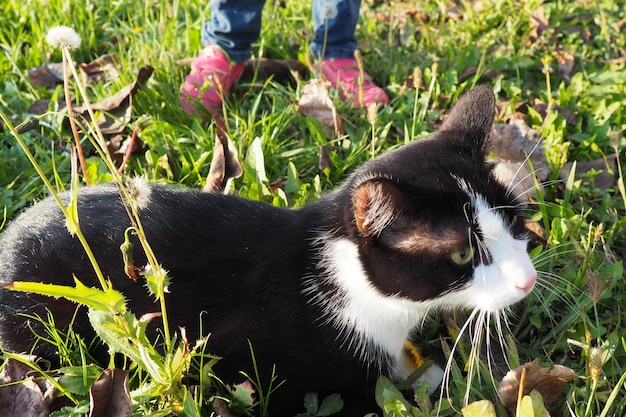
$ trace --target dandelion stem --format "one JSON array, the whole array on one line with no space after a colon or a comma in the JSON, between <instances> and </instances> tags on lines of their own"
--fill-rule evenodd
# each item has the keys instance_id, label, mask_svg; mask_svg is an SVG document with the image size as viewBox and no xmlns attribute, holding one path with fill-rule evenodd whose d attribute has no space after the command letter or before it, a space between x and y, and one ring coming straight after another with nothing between
<instances>
[{"instance_id":1,"label":"dandelion stem","mask_svg":"<svg viewBox=\"0 0 626 417\"><path fill-rule=\"evenodd\" d=\"M90 186L90 182L87 171L86 166L83 149L81 143L77 127L72 108L72 101L69 86L69 71L68 71L70 55L68 48L65 46L61 46L63 61L64 87L64 92L70 125L75 142L79 160L84 179L86 184Z\"/></svg>"}]
</instances>

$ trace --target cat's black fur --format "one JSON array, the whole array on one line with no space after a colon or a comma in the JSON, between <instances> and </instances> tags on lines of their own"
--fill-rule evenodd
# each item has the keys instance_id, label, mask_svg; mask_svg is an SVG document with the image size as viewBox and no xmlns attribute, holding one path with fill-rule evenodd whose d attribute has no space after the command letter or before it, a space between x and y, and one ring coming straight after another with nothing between
<instances>
[{"instance_id":1,"label":"cat's black fur","mask_svg":"<svg viewBox=\"0 0 626 417\"><path fill-rule=\"evenodd\" d=\"M491 165L485 161L486 144L494 117L495 100L490 89L482 86L462 97L433 137L408 144L363 165L341 187L299 210L283 209L231 196L153 185L149 186L149 202L140 211L142 223L155 254L172 279L167 304L171 328L184 326L191 341L199 336L200 319L204 333L210 333L207 351L223 357L214 370L227 382L241 381L240 370L253 374L248 340L252 345L262 378L269 378L274 363L283 386L271 397L270 415L286 416L303 410L302 401L305 392L340 393L346 401L344 415L356 416L377 410L371 404L375 379L382 373L398 377L397 351L391 352L367 335L385 334L387 326L396 326L397 317L390 313L388 324L359 322L359 314L350 319L343 315L349 296L359 299L361 291L372 291L374 299L388 299L392 310L404 303L438 301L469 284L476 264L492 262L485 250L478 251L471 263L460 266L450 261L450 253L476 242L483 234L468 208L471 202L459 179L493 206L517 238L524 232L517 202L494 177ZM55 201L49 198L31 207L5 230L0 240L0 284L21 280L73 285L73 275L88 286L99 286L79 240L70 236ZM159 310L141 283L126 278L119 247L129 222L115 185L81 188L78 209L81 227L106 277L127 297L130 309L138 316ZM46 309L53 311L57 327L64 328L77 308L70 302L0 289L0 343L4 349L16 352L30 351L34 341L31 329L43 333L41 326L21 314L46 316ZM328 257L341 246L327 242L341 242L360 264L369 290L353 289L341 263ZM73 330L88 337L92 332L83 310L76 319ZM40 342L35 353L54 360L54 347ZM138 241L134 240L136 265L145 264L146 259ZM406 329L419 326L424 315L415 313ZM373 304L384 321L388 307ZM345 282L341 285L335 275L343 274Z\"/></svg>"}]
</instances>

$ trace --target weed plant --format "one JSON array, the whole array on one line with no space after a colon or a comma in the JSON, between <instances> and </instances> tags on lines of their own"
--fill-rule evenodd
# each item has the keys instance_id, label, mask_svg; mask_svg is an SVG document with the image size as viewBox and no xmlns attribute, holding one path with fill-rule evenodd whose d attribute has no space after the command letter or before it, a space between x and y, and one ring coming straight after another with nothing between
<instances>
[{"instance_id":1,"label":"weed plant","mask_svg":"<svg viewBox=\"0 0 626 417\"><path fill-rule=\"evenodd\" d=\"M509 315L511 336L504 352L512 366L537 359L543 366L566 365L579 377L564 386L562 399L549 410L551 416L626 416L626 290L622 264L626 249L626 201L621 153L626 146L626 70L626 31L624 3L611 0L588 1L492 0L452 2L425 0L401 2L365 1L357 34L366 70L390 93L392 103L368 118L366 112L338 103L345 133L337 137L312 118L298 114L297 102L304 79L289 87L270 80L240 84L225 104L227 130L244 162L244 175L233 182L232 193L282 206L298 207L337 185L354 168L371 157L434 131L446 110L464 92L481 83L492 86L501 105L498 123L519 111L543 137L551 175L529 206L529 213L546 229L546 243L532 249L541 279L537 289ZM71 53L77 63L89 62L106 53L119 59L119 78L87 86L88 99L94 103L113 94L132 81L140 67L152 65L156 72L133 99L131 126L143 117L152 121L140 134L144 150L132 157L123 174L144 176L151 181L202 187L210 164L216 127L184 113L177 96L188 66L181 62L199 51L201 26L209 16L209 2L191 0L134 2L107 0L86 3L73 0L23 1L5 0L0 8L0 110L15 126L30 117L30 106L38 100L48 99L47 112L38 118L38 127L20 136L55 190L67 189L71 182L70 133L62 85L52 89L37 86L28 78L28 70L61 60L61 52L45 43L45 32L57 25L72 26L83 38L80 48ZM191 340L193 354L182 359L177 349L184 339L175 333L165 354L150 350L151 363L128 354L139 366L128 365L136 415L210 415L217 381L207 378L214 359ZM469 341L462 339L452 359L452 374L445 391L451 402L416 391L417 407L409 410L400 406L386 414L396 416L454 415L460 412L467 392L469 402L486 399L494 403L496 416L513 416L498 401L494 379L502 376L497 369L481 364L474 379L468 380ZM255 57L307 60L311 29L310 2L287 0L266 4L261 38L254 46ZM5 223L48 192L8 125L0 133L0 205ZM58 345L65 375L73 382L82 381L81 389L60 387L73 405L56 415L76 415L86 411L83 396L97 373L89 361L87 344L68 329L55 329L51 316L49 338ZM454 318L430 322L420 334L439 362L444 362L457 324ZM84 128L79 134L87 155L87 173L92 183L111 181L111 173L93 146L93 131ZM564 164L605 159L607 164L581 175L561 175ZM269 394L281 377L259 376L255 384ZM616 181L598 187L599 171L608 171ZM234 408L245 414L251 407L243 399ZM155 385L165 374L174 388ZM397 396L384 400L399 405ZM309 415L317 412L317 406L309 406ZM237 393L226 399L237 402ZM183 384L183 376L194 383Z\"/></svg>"}]
</instances>

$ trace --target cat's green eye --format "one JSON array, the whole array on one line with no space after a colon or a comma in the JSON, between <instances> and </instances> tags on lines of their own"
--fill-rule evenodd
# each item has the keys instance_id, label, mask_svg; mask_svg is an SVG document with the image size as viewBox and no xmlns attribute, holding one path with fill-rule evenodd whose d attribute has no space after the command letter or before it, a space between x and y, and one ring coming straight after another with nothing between
<instances>
[{"instance_id":1,"label":"cat's green eye","mask_svg":"<svg viewBox=\"0 0 626 417\"><path fill-rule=\"evenodd\" d=\"M469 246L462 249L456 251L450 254L450 258L455 264L463 266L467 264L473 260L475 252L473 247Z\"/></svg>"}]
</instances>

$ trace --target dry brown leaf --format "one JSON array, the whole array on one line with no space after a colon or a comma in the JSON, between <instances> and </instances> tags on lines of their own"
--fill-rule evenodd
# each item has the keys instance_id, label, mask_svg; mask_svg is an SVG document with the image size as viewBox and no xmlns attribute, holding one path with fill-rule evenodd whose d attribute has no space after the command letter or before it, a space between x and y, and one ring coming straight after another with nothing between
<instances>
[{"instance_id":1,"label":"dry brown leaf","mask_svg":"<svg viewBox=\"0 0 626 417\"><path fill-rule=\"evenodd\" d=\"M414 3L407 2L406 4L401 2L393 5L393 7L385 7L384 9L375 11L375 18L378 22L385 23L393 22L393 29L401 29L407 27L414 28L422 23L428 23L432 19L420 9L415 7Z\"/></svg>"},{"instance_id":2,"label":"dry brown leaf","mask_svg":"<svg viewBox=\"0 0 626 417\"><path fill-rule=\"evenodd\" d=\"M124 137L120 134L116 134L112 136L107 140L107 145L109 153L109 154L114 155L119 152L120 148L121 148L124 141Z\"/></svg>"},{"instance_id":3,"label":"dry brown leaf","mask_svg":"<svg viewBox=\"0 0 626 417\"><path fill-rule=\"evenodd\" d=\"M607 60L599 60L598 63L603 64L621 64L625 62L626 62L626 53L623 52L619 57L614 58Z\"/></svg>"},{"instance_id":4,"label":"dry brown leaf","mask_svg":"<svg viewBox=\"0 0 626 417\"><path fill-rule=\"evenodd\" d=\"M478 71L476 67L469 67L460 74L459 79L461 81L463 81L475 75Z\"/></svg>"},{"instance_id":5,"label":"dry brown leaf","mask_svg":"<svg viewBox=\"0 0 626 417\"><path fill-rule=\"evenodd\" d=\"M526 230L530 231L530 236L531 240L535 241L542 245L547 245L547 237L546 232L542 225L539 222L527 219L526 220L524 226Z\"/></svg>"},{"instance_id":6,"label":"dry brown leaf","mask_svg":"<svg viewBox=\"0 0 626 417\"><path fill-rule=\"evenodd\" d=\"M496 105L497 109L497 114L496 118L507 122L511 119L520 118L527 120L527 116L520 111L520 110L526 103L514 101L509 100L504 98L497 101ZM514 113L505 115L504 113L511 105L515 111Z\"/></svg>"},{"instance_id":7,"label":"dry brown leaf","mask_svg":"<svg viewBox=\"0 0 626 417\"><path fill-rule=\"evenodd\" d=\"M130 121L132 110L132 97L138 90L151 76L154 68L150 66L145 66L139 70L136 80L124 87L115 94L103 100L92 105L93 111L103 111L96 122L100 127L103 133L109 135L113 135L121 133ZM87 106L79 106L74 108L74 112L85 114L87 113Z\"/></svg>"},{"instance_id":8,"label":"dry brown leaf","mask_svg":"<svg viewBox=\"0 0 626 417\"><path fill-rule=\"evenodd\" d=\"M237 149L227 133L225 123L222 115L214 114L213 117L216 123L216 137L213 155L207 180L203 190L205 192L221 192L226 190L228 181L233 178L237 178L242 175L243 171L241 163L239 162Z\"/></svg>"},{"instance_id":9,"label":"dry brown leaf","mask_svg":"<svg viewBox=\"0 0 626 417\"><path fill-rule=\"evenodd\" d=\"M531 44L536 42L544 31L549 27L549 22L545 15L543 7L540 5L530 17L530 23L531 29L527 43L527 47Z\"/></svg>"},{"instance_id":10,"label":"dry brown leaf","mask_svg":"<svg viewBox=\"0 0 626 417\"><path fill-rule=\"evenodd\" d=\"M404 94L405 90L415 90L416 86L420 89L424 89L423 85L423 81L421 77L422 72L420 68L416 67L409 76L406 77L402 86L400 95Z\"/></svg>"},{"instance_id":11,"label":"dry brown leaf","mask_svg":"<svg viewBox=\"0 0 626 417\"><path fill-rule=\"evenodd\" d=\"M489 80L501 75L502 73L496 70L487 68L483 68L480 73L479 76L485 79ZM462 81L476 75L478 71L476 67L471 67L463 71L459 77L459 80Z\"/></svg>"},{"instance_id":12,"label":"dry brown leaf","mask_svg":"<svg viewBox=\"0 0 626 417\"><path fill-rule=\"evenodd\" d=\"M87 64L83 63L79 67L82 72L82 79L85 84L89 83L104 82L118 79L119 77L118 67L120 64L116 57L106 54Z\"/></svg>"},{"instance_id":13,"label":"dry brown leaf","mask_svg":"<svg viewBox=\"0 0 626 417\"><path fill-rule=\"evenodd\" d=\"M554 105L549 109L548 105L540 100L535 98L533 105L534 109L541 114L544 119L547 115L549 110L556 111L565 118L566 122L571 125L575 125L577 123L577 119L576 114L572 111L562 106Z\"/></svg>"},{"instance_id":14,"label":"dry brown leaf","mask_svg":"<svg viewBox=\"0 0 626 417\"><path fill-rule=\"evenodd\" d=\"M104 110L97 119L97 123L104 135L113 135L121 133L124 131L127 125L131 121L132 111L132 96L128 95L125 101L121 102L119 106L113 107L109 110L101 109L93 109L96 110ZM109 99L105 99L104 101L96 104L101 104L101 107L108 107Z\"/></svg>"},{"instance_id":15,"label":"dry brown leaf","mask_svg":"<svg viewBox=\"0 0 626 417\"><path fill-rule=\"evenodd\" d=\"M482 73L482 77L488 80L491 80L502 75L503 75L503 73L497 70L489 68L484 68Z\"/></svg>"},{"instance_id":16,"label":"dry brown leaf","mask_svg":"<svg viewBox=\"0 0 626 417\"><path fill-rule=\"evenodd\" d=\"M447 18L453 21L458 21L462 19L463 17L463 13L456 7L450 7L445 10L445 14Z\"/></svg>"},{"instance_id":17,"label":"dry brown leaf","mask_svg":"<svg viewBox=\"0 0 626 417\"><path fill-rule=\"evenodd\" d=\"M305 115L313 116L323 125L334 129L335 136L338 136L342 130L342 121L336 110L334 103L329 96L328 89L330 84L326 81L318 79L311 79L302 89L302 95L298 103L299 112Z\"/></svg>"},{"instance_id":18,"label":"dry brown leaf","mask_svg":"<svg viewBox=\"0 0 626 417\"><path fill-rule=\"evenodd\" d=\"M90 396L90 412L89 417L126 417L130 415L132 411L132 404L128 389L128 372L117 369L106 369L89 390Z\"/></svg>"},{"instance_id":19,"label":"dry brown leaf","mask_svg":"<svg viewBox=\"0 0 626 417\"><path fill-rule=\"evenodd\" d=\"M40 379L36 380L29 375L33 372L32 368L25 364L12 358L8 358L3 365L0 375L0 385L9 384L5 386L0 387L0 410L2 410L4 415L9 415L25 417L46 417L50 414L49 405L53 402L55 395L55 388L46 380ZM26 358L32 361L33 357Z\"/></svg>"},{"instance_id":20,"label":"dry brown leaf","mask_svg":"<svg viewBox=\"0 0 626 417\"><path fill-rule=\"evenodd\" d=\"M592 36L592 34L590 30L586 27L580 26L572 26L564 29L564 32L577 35L585 44L588 44Z\"/></svg>"},{"instance_id":21,"label":"dry brown leaf","mask_svg":"<svg viewBox=\"0 0 626 417\"><path fill-rule=\"evenodd\" d=\"M218 417L236 417L228 408L227 404L224 400L220 398L216 398L213 402L213 408Z\"/></svg>"},{"instance_id":22,"label":"dry brown leaf","mask_svg":"<svg viewBox=\"0 0 626 417\"><path fill-rule=\"evenodd\" d=\"M144 150L143 144L138 134L134 133L123 139L121 135L115 135L114 138L117 139L117 148L114 148L114 143L113 138L106 143L112 156L116 161L121 162L128 159L130 155L142 154Z\"/></svg>"},{"instance_id":23,"label":"dry brown leaf","mask_svg":"<svg viewBox=\"0 0 626 417\"><path fill-rule=\"evenodd\" d=\"M594 186L603 190L613 187L616 181L617 159L616 154L611 154L605 158L601 158L591 161L576 162L576 170L575 177L578 179L583 179L582 175L592 170L599 171L601 172L594 177ZM562 168L559 175L561 179L565 180L569 177L573 164L572 162L568 162Z\"/></svg>"},{"instance_id":24,"label":"dry brown leaf","mask_svg":"<svg viewBox=\"0 0 626 417\"><path fill-rule=\"evenodd\" d=\"M491 153L501 159L509 161L518 162L524 161L529 155L534 162L541 165L545 165L545 158L541 135L527 124L524 119L517 118L512 120L507 124L495 124L492 133L490 148Z\"/></svg>"},{"instance_id":25,"label":"dry brown leaf","mask_svg":"<svg viewBox=\"0 0 626 417\"><path fill-rule=\"evenodd\" d=\"M29 78L33 85L40 86L50 89L54 89L59 85L63 84L63 73L62 64L49 63L49 64L29 70L27 72Z\"/></svg>"},{"instance_id":26,"label":"dry brown leaf","mask_svg":"<svg viewBox=\"0 0 626 417\"><path fill-rule=\"evenodd\" d=\"M490 152L500 160L495 171L497 177L504 184L511 187L520 198L527 200L533 197L534 192L528 192L535 188L535 175L540 183L547 178L550 172L540 134L529 126L523 118L513 118L509 124L496 124L492 131Z\"/></svg>"},{"instance_id":27,"label":"dry brown leaf","mask_svg":"<svg viewBox=\"0 0 626 417\"><path fill-rule=\"evenodd\" d=\"M387 10L383 10L385 11L376 11L375 14L375 19L379 22L384 23L388 23L390 20L391 13Z\"/></svg>"},{"instance_id":28,"label":"dry brown leaf","mask_svg":"<svg viewBox=\"0 0 626 417\"><path fill-rule=\"evenodd\" d=\"M562 78L566 80L570 80L573 71L574 65L574 56L567 52L561 51L557 51L553 54L557 61L559 74Z\"/></svg>"},{"instance_id":29,"label":"dry brown leaf","mask_svg":"<svg viewBox=\"0 0 626 417\"><path fill-rule=\"evenodd\" d=\"M538 391L541 395L547 408L551 407L559 401L563 396L563 389L564 384L577 378L576 374L572 369L556 364L552 370L540 366L537 359L508 372L499 385L498 394L505 407L513 412L516 408L522 371L526 369L526 377L523 391L523 395L527 395L533 390Z\"/></svg>"},{"instance_id":30,"label":"dry brown leaf","mask_svg":"<svg viewBox=\"0 0 626 417\"><path fill-rule=\"evenodd\" d=\"M37 115L41 115L47 112L49 108L51 100L47 98L39 99L35 100L31 105L28 110L29 113ZM66 105L64 100L60 100L58 103L58 108L61 109L65 107Z\"/></svg>"},{"instance_id":31,"label":"dry brown leaf","mask_svg":"<svg viewBox=\"0 0 626 417\"><path fill-rule=\"evenodd\" d=\"M323 172L327 169L331 169L332 168L332 164L328 152L327 148L323 146L320 147L318 162L318 166L319 170Z\"/></svg>"}]
</instances>

